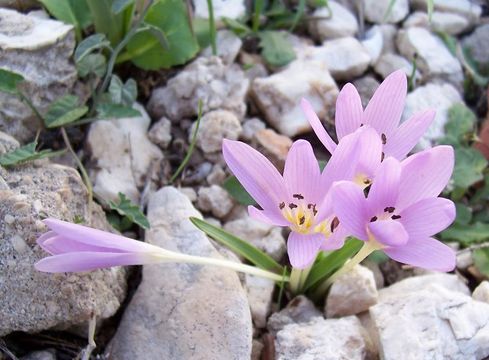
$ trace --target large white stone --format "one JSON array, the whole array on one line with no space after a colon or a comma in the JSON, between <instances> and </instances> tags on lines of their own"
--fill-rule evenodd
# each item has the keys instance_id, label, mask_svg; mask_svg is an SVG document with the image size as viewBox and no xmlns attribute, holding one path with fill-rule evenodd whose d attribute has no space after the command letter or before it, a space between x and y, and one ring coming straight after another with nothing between
<instances>
[{"instance_id":1,"label":"large white stone","mask_svg":"<svg viewBox=\"0 0 489 360\"><path fill-rule=\"evenodd\" d=\"M221 30L217 32L216 41L216 45L217 55L222 59L223 63L228 65L233 63L242 47L243 41L236 35L232 31L228 30ZM209 45L202 53L203 56L212 56L212 49Z\"/></svg>"},{"instance_id":2,"label":"large white stone","mask_svg":"<svg viewBox=\"0 0 489 360\"><path fill-rule=\"evenodd\" d=\"M475 288L472 297L475 300L487 303L489 303L489 281L484 280Z\"/></svg>"},{"instance_id":3,"label":"large white stone","mask_svg":"<svg viewBox=\"0 0 489 360\"><path fill-rule=\"evenodd\" d=\"M245 281L246 285L246 289L252 317L255 327L262 329L266 327L267 323L267 318L271 311L272 297L275 287L275 282L271 280L251 275L246 274Z\"/></svg>"},{"instance_id":4,"label":"large white stone","mask_svg":"<svg viewBox=\"0 0 489 360\"><path fill-rule=\"evenodd\" d=\"M467 0L433 0L435 10L443 12L459 14L465 17L472 23L477 22L481 16L482 10L481 6L475 1ZM411 2L414 7L422 11L426 11L427 7L427 0L412 0Z\"/></svg>"},{"instance_id":5,"label":"large white stone","mask_svg":"<svg viewBox=\"0 0 489 360\"><path fill-rule=\"evenodd\" d=\"M390 12L386 18L389 7L393 1L389 0L362 0L366 19L371 22L380 24L385 22L390 23L396 23L401 21L408 15L409 11L409 5L408 0L397 0L393 2Z\"/></svg>"},{"instance_id":6,"label":"large white stone","mask_svg":"<svg viewBox=\"0 0 489 360\"><path fill-rule=\"evenodd\" d=\"M320 7L315 10L312 15L316 19L309 21L309 32L317 39L321 41L328 39L355 35L358 30L358 24L354 15L345 7L335 1L329 1L329 7L331 11L326 7Z\"/></svg>"},{"instance_id":7,"label":"large white stone","mask_svg":"<svg viewBox=\"0 0 489 360\"><path fill-rule=\"evenodd\" d=\"M246 15L246 8L244 0L212 0L213 11L215 19L220 19L224 17L233 19L237 19ZM193 0L195 9L195 17L209 19L209 11L208 4L207 0Z\"/></svg>"},{"instance_id":8,"label":"large white stone","mask_svg":"<svg viewBox=\"0 0 489 360\"><path fill-rule=\"evenodd\" d=\"M424 28L415 27L399 31L397 39L397 45L401 54L412 60L417 56L416 60L418 67L421 71L423 76L428 79L433 78L441 78L447 80L456 85L460 85L463 80L462 68L457 58L453 56L441 40L436 36Z\"/></svg>"},{"instance_id":9,"label":"large white stone","mask_svg":"<svg viewBox=\"0 0 489 360\"><path fill-rule=\"evenodd\" d=\"M409 78L412 74L413 68L413 64L403 57L399 55L391 53L387 53L382 55L381 55L374 67L375 72L384 78L384 79L393 72L397 70L402 69ZM414 77L419 79L420 75L417 70Z\"/></svg>"},{"instance_id":10,"label":"large white stone","mask_svg":"<svg viewBox=\"0 0 489 360\"><path fill-rule=\"evenodd\" d=\"M307 323L316 318L322 318L321 313L309 299L303 295L299 295L290 301L285 308L278 312L272 314L268 320L267 328L272 335L274 335L286 326L290 324L296 324Z\"/></svg>"},{"instance_id":11,"label":"large white stone","mask_svg":"<svg viewBox=\"0 0 489 360\"><path fill-rule=\"evenodd\" d=\"M372 65L377 62L381 54L384 47L384 38L383 33L380 26L376 25L367 30L365 34L365 38L361 42L361 43L370 55L371 60L370 64Z\"/></svg>"},{"instance_id":12,"label":"large white stone","mask_svg":"<svg viewBox=\"0 0 489 360\"><path fill-rule=\"evenodd\" d=\"M443 32L452 35L458 35L467 29L471 25L467 18L461 15L452 13L447 13L436 11L432 14L431 22L427 13L418 11L410 15L403 25L405 27L411 27L415 26L427 28L439 32Z\"/></svg>"},{"instance_id":13,"label":"large white stone","mask_svg":"<svg viewBox=\"0 0 489 360\"><path fill-rule=\"evenodd\" d=\"M489 63L489 48L487 45L489 42L489 24L485 24L476 28L474 32L463 38L462 46L467 49L470 53L473 59L480 64L484 64Z\"/></svg>"}]
</instances>

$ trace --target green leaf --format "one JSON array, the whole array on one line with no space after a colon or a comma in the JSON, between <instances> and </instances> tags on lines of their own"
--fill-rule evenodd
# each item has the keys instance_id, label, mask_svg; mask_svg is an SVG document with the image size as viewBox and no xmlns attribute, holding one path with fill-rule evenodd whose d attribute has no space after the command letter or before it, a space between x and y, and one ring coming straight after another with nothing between
<instances>
[{"instance_id":1,"label":"green leaf","mask_svg":"<svg viewBox=\"0 0 489 360\"><path fill-rule=\"evenodd\" d=\"M137 110L136 110L131 107L124 106L119 104L112 104L99 104L97 107L97 117L100 119L126 118L137 117L141 116L141 113Z\"/></svg>"},{"instance_id":2,"label":"green leaf","mask_svg":"<svg viewBox=\"0 0 489 360\"><path fill-rule=\"evenodd\" d=\"M243 257L258 267L262 269L274 272L280 274L283 272L283 267L267 254L245 241L231 234L200 219L191 216L190 220L194 225L205 233L210 237L222 244Z\"/></svg>"},{"instance_id":3,"label":"green leaf","mask_svg":"<svg viewBox=\"0 0 489 360\"><path fill-rule=\"evenodd\" d=\"M453 56L456 56L458 43L457 38L453 36L446 33L446 32L439 31L437 34L443 42L444 44Z\"/></svg>"},{"instance_id":4,"label":"green leaf","mask_svg":"<svg viewBox=\"0 0 489 360\"><path fill-rule=\"evenodd\" d=\"M255 201L244 188L239 181L235 176L231 176L222 184L223 188L227 190L230 195L239 203L243 205L256 205Z\"/></svg>"},{"instance_id":5,"label":"green leaf","mask_svg":"<svg viewBox=\"0 0 489 360\"><path fill-rule=\"evenodd\" d=\"M489 224L485 223L477 222L476 223L467 225L463 225L455 223L450 227L446 230L441 233L441 238L444 240L450 240L459 242L465 245L469 245L473 243L479 243L489 239Z\"/></svg>"},{"instance_id":6,"label":"green leaf","mask_svg":"<svg viewBox=\"0 0 489 360\"><path fill-rule=\"evenodd\" d=\"M250 27L249 27L245 24L239 21L230 18L224 17L223 16L222 20L226 25L228 27L234 32L237 36L242 37L249 35L252 31Z\"/></svg>"},{"instance_id":7,"label":"green leaf","mask_svg":"<svg viewBox=\"0 0 489 360\"><path fill-rule=\"evenodd\" d=\"M363 244L363 242L357 239L349 239L341 249L336 250L325 256L321 257L313 264L302 291L307 290L318 284L324 280L340 267L350 258L359 251Z\"/></svg>"},{"instance_id":8,"label":"green leaf","mask_svg":"<svg viewBox=\"0 0 489 360\"><path fill-rule=\"evenodd\" d=\"M455 166L452 178L455 187L466 189L483 179L483 172L487 165L487 161L481 153L473 148L455 148Z\"/></svg>"},{"instance_id":9,"label":"green leaf","mask_svg":"<svg viewBox=\"0 0 489 360\"><path fill-rule=\"evenodd\" d=\"M91 53L96 50L104 48L110 48L110 43L106 38L105 34L101 34L97 33L90 36L81 41L77 47L74 54L74 58L75 62L80 62L83 58Z\"/></svg>"},{"instance_id":10,"label":"green leaf","mask_svg":"<svg viewBox=\"0 0 489 360\"><path fill-rule=\"evenodd\" d=\"M114 47L120 42L123 37L125 25L124 20L124 13L116 14L112 13L112 0L85 0L92 16L93 21L96 33L104 33Z\"/></svg>"},{"instance_id":11,"label":"green leaf","mask_svg":"<svg viewBox=\"0 0 489 360\"><path fill-rule=\"evenodd\" d=\"M477 121L475 114L466 106L461 103L460 104L456 104L449 108L448 113L448 120L445 126L445 130L447 134L461 141L465 140L468 134L474 133L474 128Z\"/></svg>"},{"instance_id":12,"label":"green leaf","mask_svg":"<svg viewBox=\"0 0 489 360\"><path fill-rule=\"evenodd\" d=\"M150 225L145 215L141 211L139 207L131 202L124 194L119 192L118 194L119 198L118 204L112 201L109 202L110 209L117 211L121 215L127 217L131 222L136 224L145 229L149 229Z\"/></svg>"},{"instance_id":13,"label":"green leaf","mask_svg":"<svg viewBox=\"0 0 489 360\"><path fill-rule=\"evenodd\" d=\"M81 31L92 24L92 18L86 0L39 0L45 6L49 13L59 20L60 20L66 23L74 25L78 40L81 39Z\"/></svg>"},{"instance_id":14,"label":"green leaf","mask_svg":"<svg viewBox=\"0 0 489 360\"><path fill-rule=\"evenodd\" d=\"M17 94L18 90L17 88L19 84L23 81L24 81L24 77L18 73L3 69L0 68L0 91L2 92L6 92L12 94Z\"/></svg>"},{"instance_id":15,"label":"green leaf","mask_svg":"<svg viewBox=\"0 0 489 360\"><path fill-rule=\"evenodd\" d=\"M79 119L85 115L89 110L87 106L78 106L78 97L71 95L67 95L58 99L50 105L49 109L44 117L44 123L47 128L52 128L66 125L71 123Z\"/></svg>"},{"instance_id":16,"label":"green leaf","mask_svg":"<svg viewBox=\"0 0 489 360\"><path fill-rule=\"evenodd\" d=\"M89 54L83 57L80 61L76 63L77 70L80 77L84 77L90 74L93 74L100 78L106 73L107 66L106 59L102 54Z\"/></svg>"},{"instance_id":17,"label":"green leaf","mask_svg":"<svg viewBox=\"0 0 489 360\"><path fill-rule=\"evenodd\" d=\"M486 276L489 276L489 248L481 248L483 249L478 249L473 252L472 256L476 267L480 272Z\"/></svg>"},{"instance_id":18,"label":"green leaf","mask_svg":"<svg viewBox=\"0 0 489 360\"><path fill-rule=\"evenodd\" d=\"M125 10L127 8L134 3L134 0L114 0L112 4L112 8L111 9L114 14L118 14Z\"/></svg>"},{"instance_id":19,"label":"green leaf","mask_svg":"<svg viewBox=\"0 0 489 360\"><path fill-rule=\"evenodd\" d=\"M456 216L455 223L459 224L460 225L468 225L472 219L472 209L466 205L462 203L455 203L456 211Z\"/></svg>"},{"instance_id":20,"label":"green leaf","mask_svg":"<svg viewBox=\"0 0 489 360\"><path fill-rule=\"evenodd\" d=\"M130 60L139 67L146 70L156 70L162 68L169 68L175 65L183 64L195 56L199 49L198 43L192 33L187 15L185 3L180 0L161 0L152 5L145 18L145 24L152 25L160 30L164 34L168 44L167 49L161 44L159 36L155 36L154 29L147 29L134 35L126 47L127 51L118 58L118 62Z\"/></svg>"},{"instance_id":21,"label":"green leaf","mask_svg":"<svg viewBox=\"0 0 489 360\"><path fill-rule=\"evenodd\" d=\"M0 165L5 166L11 166L26 162L53 156L59 155L65 152L65 150L58 151L52 152L54 151L48 149L36 152L37 142L35 141L23 146L4 154L0 155Z\"/></svg>"},{"instance_id":22,"label":"green leaf","mask_svg":"<svg viewBox=\"0 0 489 360\"><path fill-rule=\"evenodd\" d=\"M288 40L285 32L277 31L264 31L259 33L260 42L260 46L262 49L262 55L266 63L272 66L278 66L276 67L285 66L296 58L296 56L292 46Z\"/></svg>"},{"instance_id":23,"label":"green leaf","mask_svg":"<svg viewBox=\"0 0 489 360\"><path fill-rule=\"evenodd\" d=\"M126 106L132 106L135 101L137 97L137 85L134 79L128 79L124 85L121 80L117 75L113 75L108 89L111 99L112 103L116 104L120 104Z\"/></svg>"},{"instance_id":24,"label":"green leaf","mask_svg":"<svg viewBox=\"0 0 489 360\"><path fill-rule=\"evenodd\" d=\"M431 22L434 9L434 0L427 0L427 11L429 19L430 23Z\"/></svg>"}]
</instances>

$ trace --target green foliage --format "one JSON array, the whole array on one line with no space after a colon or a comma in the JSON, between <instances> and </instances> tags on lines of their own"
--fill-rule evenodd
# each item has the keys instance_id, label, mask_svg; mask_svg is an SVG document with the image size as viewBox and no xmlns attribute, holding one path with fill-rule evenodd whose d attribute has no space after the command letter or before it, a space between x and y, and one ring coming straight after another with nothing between
<instances>
[{"instance_id":1,"label":"green foliage","mask_svg":"<svg viewBox=\"0 0 489 360\"><path fill-rule=\"evenodd\" d=\"M448 136L455 138L458 142L463 143L467 141L469 137L472 137L477 120L475 115L468 107L463 104L455 104L449 109L448 114L448 120L445 126L445 130Z\"/></svg>"},{"instance_id":2,"label":"green foliage","mask_svg":"<svg viewBox=\"0 0 489 360\"><path fill-rule=\"evenodd\" d=\"M478 249L473 252L473 257L474 263L477 268L480 272L486 276L489 276L489 248L481 248L483 249Z\"/></svg>"},{"instance_id":3,"label":"green foliage","mask_svg":"<svg viewBox=\"0 0 489 360\"><path fill-rule=\"evenodd\" d=\"M85 115L89 110L87 106L78 106L79 99L73 95L66 95L56 100L56 101L51 104L47 112L44 117L44 123L47 128L51 128L63 126L71 123L79 119Z\"/></svg>"},{"instance_id":4,"label":"green foliage","mask_svg":"<svg viewBox=\"0 0 489 360\"><path fill-rule=\"evenodd\" d=\"M7 167L16 165L30 161L59 155L65 152L63 150L54 152L48 149L40 151L36 151L37 141L35 141L28 144L13 150L7 153L0 155L0 165Z\"/></svg>"},{"instance_id":5,"label":"green foliage","mask_svg":"<svg viewBox=\"0 0 489 360\"><path fill-rule=\"evenodd\" d=\"M248 242L228 233L225 231L208 223L203 220L193 217L189 218L193 224L209 236L220 243L246 259L258 267L262 269L274 272L278 274L282 274L284 270L283 267L267 254L252 245Z\"/></svg>"},{"instance_id":6,"label":"green foliage","mask_svg":"<svg viewBox=\"0 0 489 360\"><path fill-rule=\"evenodd\" d=\"M0 69L0 91L2 92L6 92L12 94L17 94L18 92L18 85L24 80L23 76L17 73L4 69Z\"/></svg>"},{"instance_id":7,"label":"green foliage","mask_svg":"<svg viewBox=\"0 0 489 360\"><path fill-rule=\"evenodd\" d=\"M259 33L260 42L260 46L262 49L262 55L267 64L278 67L286 65L292 61L296 58L295 52L287 38L287 34L285 32L277 31L264 31Z\"/></svg>"},{"instance_id":8,"label":"green foliage","mask_svg":"<svg viewBox=\"0 0 489 360\"><path fill-rule=\"evenodd\" d=\"M456 223L446 230L441 233L441 238L448 241L448 240L460 242L462 244L467 246L471 244L478 243L482 242L489 239L489 224L485 223L477 222L469 225L465 224Z\"/></svg>"},{"instance_id":9,"label":"green foliage","mask_svg":"<svg viewBox=\"0 0 489 360\"><path fill-rule=\"evenodd\" d=\"M119 104L107 103L103 103L98 105L96 109L97 111L97 117L100 119L107 119L128 118L141 116L141 114L138 110Z\"/></svg>"},{"instance_id":10,"label":"green foliage","mask_svg":"<svg viewBox=\"0 0 489 360\"><path fill-rule=\"evenodd\" d=\"M107 48L110 49L110 43L106 38L105 34L96 33L86 38L78 44L74 54L74 59L76 63L80 62L83 58L96 50Z\"/></svg>"},{"instance_id":11,"label":"green foliage","mask_svg":"<svg viewBox=\"0 0 489 360\"><path fill-rule=\"evenodd\" d=\"M113 75L109 87L109 92L112 104L119 104L130 107L135 101L137 97L137 85L134 79L128 79L125 84L121 80L117 75Z\"/></svg>"},{"instance_id":12,"label":"green foliage","mask_svg":"<svg viewBox=\"0 0 489 360\"><path fill-rule=\"evenodd\" d=\"M92 24L92 18L86 0L40 0L40 1L48 11L51 14L58 19L66 23L71 24L75 27L75 31L78 39L81 39L81 32L86 28Z\"/></svg>"},{"instance_id":13,"label":"green foliage","mask_svg":"<svg viewBox=\"0 0 489 360\"><path fill-rule=\"evenodd\" d=\"M112 13L116 14L116 15L120 13L124 10L128 8L130 6L134 4L134 0L114 0L111 8Z\"/></svg>"},{"instance_id":14,"label":"green foliage","mask_svg":"<svg viewBox=\"0 0 489 360\"><path fill-rule=\"evenodd\" d=\"M230 176L223 184L223 188L227 190L230 195L239 203L243 205L256 205L255 200L251 196L244 188L235 176Z\"/></svg>"},{"instance_id":15,"label":"green foliage","mask_svg":"<svg viewBox=\"0 0 489 360\"><path fill-rule=\"evenodd\" d=\"M83 57L80 61L76 63L77 70L80 77L85 77L92 74L99 78L101 78L106 73L107 69L107 62L105 56L98 54L89 54Z\"/></svg>"},{"instance_id":16,"label":"green foliage","mask_svg":"<svg viewBox=\"0 0 489 360\"><path fill-rule=\"evenodd\" d=\"M119 192L118 195L119 198L117 203L110 201L109 205L111 209L116 211L120 215L127 219L126 223L128 222L132 224L133 223L145 229L150 229L150 224L146 217L137 205L133 204L126 196L125 194Z\"/></svg>"},{"instance_id":17,"label":"green foliage","mask_svg":"<svg viewBox=\"0 0 489 360\"><path fill-rule=\"evenodd\" d=\"M471 186L480 181L483 180L483 172L487 166L487 161L479 151L471 148L455 148L455 166L452 178L454 186L458 188L467 189Z\"/></svg>"}]
</instances>

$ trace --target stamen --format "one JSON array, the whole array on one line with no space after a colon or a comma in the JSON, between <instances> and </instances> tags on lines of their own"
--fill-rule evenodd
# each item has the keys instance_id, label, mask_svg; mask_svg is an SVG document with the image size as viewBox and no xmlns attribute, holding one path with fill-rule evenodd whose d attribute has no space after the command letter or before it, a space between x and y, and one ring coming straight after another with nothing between
<instances>
[{"instance_id":1,"label":"stamen","mask_svg":"<svg viewBox=\"0 0 489 360\"><path fill-rule=\"evenodd\" d=\"M364 126L363 122L362 124L361 122L360 127Z\"/></svg>"},{"instance_id":2,"label":"stamen","mask_svg":"<svg viewBox=\"0 0 489 360\"><path fill-rule=\"evenodd\" d=\"M385 145L387 140L386 136L383 132L381 135L382 144Z\"/></svg>"},{"instance_id":3,"label":"stamen","mask_svg":"<svg viewBox=\"0 0 489 360\"><path fill-rule=\"evenodd\" d=\"M391 218L391 219L396 220L401 218L401 216L399 215L393 215Z\"/></svg>"},{"instance_id":4,"label":"stamen","mask_svg":"<svg viewBox=\"0 0 489 360\"><path fill-rule=\"evenodd\" d=\"M285 206L285 202L283 202L279 204L279 207L281 211Z\"/></svg>"},{"instance_id":5,"label":"stamen","mask_svg":"<svg viewBox=\"0 0 489 360\"><path fill-rule=\"evenodd\" d=\"M383 161L385 157L384 151L383 153L382 151L381 157L381 161Z\"/></svg>"},{"instance_id":6,"label":"stamen","mask_svg":"<svg viewBox=\"0 0 489 360\"><path fill-rule=\"evenodd\" d=\"M395 211L395 207L386 207L384 210L384 212L393 213Z\"/></svg>"},{"instance_id":7,"label":"stamen","mask_svg":"<svg viewBox=\"0 0 489 360\"><path fill-rule=\"evenodd\" d=\"M371 184L371 180L367 178L366 177L363 181L364 184L367 185Z\"/></svg>"},{"instance_id":8,"label":"stamen","mask_svg":"<svg viewBox=\"0 0 489 360\"><path fill-rule=\"evenodd\" d=\"M339 223L340 223L338 218L336 217L332 220L330 228L331 233L333 233L336 228L338 227Z\"/></svg>"},{"instance_id":9,"label":"stamen","mask_svg":"<svg viewBox=\"0 0 489 360\"><path fill-rule=\"evenodd\" d=\"M300 200L304 199L304 196L300 194L293 194L293 198L296 198Z\"/></svg>"},{"instance_id":10,"label":"stamen","mask_svg":"<svg viewBox=\"0 0 489 360\"><path fill-rule=\"evenodd\" d=\"M297 204L291 203L288 205L290 209L293 209L299 207L296 205Z\"/></svg>"},{"instance_id":11,"label":"stamen","mask_svg":"<svg viewBox=\"0 0 489 360\"><path fill-rule=\"evenodd\" d=\"M374 222L378 219L377 216L375 216L371 218L370 221L370 222Z\"/></svg>"},{"instance_id":12,"label":"stamen","mask_svg":"<svg viewBox=\"0 0 489 360\"><path fill-rule=\"evenodd\" d=\"M303 217L300 217L299 221L299 225L303 225L305 221L305 216L301 216Z\"/></svg>"},{"instance_id":13,"label":"stamen","mask_svg":"<svg viewBox=\"0 0 489 360\"><path fill-rule=\"evenodd\" d=\"M314 207L316 207L314 206L316 205L311 203L307 205L307 208L310 209Z\"/></svg>"}]
</instances>

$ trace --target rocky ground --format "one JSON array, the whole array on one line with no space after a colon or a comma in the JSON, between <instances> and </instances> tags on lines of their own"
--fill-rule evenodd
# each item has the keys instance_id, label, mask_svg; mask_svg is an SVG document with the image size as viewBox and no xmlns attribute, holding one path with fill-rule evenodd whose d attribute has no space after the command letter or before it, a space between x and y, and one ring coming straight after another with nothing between
<instances>
[{"instance_id":1,"label":"rocky ground","mask_svg":"<svg viewBox=\"0 0 489 360\"><path fill-rule=\"evenodd\" d=\"M483 359L489 356L489 282L466 279L472 259L461 254L456 274L437 274L403 267L391 261L380 265L370 261L340 278L319 305L302 296L278 300L278 291L271 281L219 269L183 264L168 264L100 270L87 273L50 275L37 272L31 265L45 255L34 240L46 230L40 220L47 216L70 220L85 218L90 226L112 231L99 204L89 204L87 189L69 156L0 169L0 337L0 359L73 359L86 344L86 330L89 319L96 314L99 324L96 340L99 345L92 358L107 359L275 359L279 360L400 359ZM146 210L151 230L127 235L173 250L189 254L240 259L225 249L219 247L189 222L189 216L201 217L252 243L279 261L286 262L285 235L282 230L250 219L245 211L222 186L229 173L220 154L222 138L242 140L261 150L280 168L293 139L303 136L318 143L299 107L299 100L305 96L328 127L333 125L335 99L343 83L354 82L365 104L382 79L400 67L410 76L413 72L412 61L416 57L415 88L408 93L403 120L422 109L436 108L436 120L418 147L429 147L443 136L449 106L465 101L464 84L466 69L435 34L438 30L459 37L479 63L489 63L489 26L486 4L465 0L436 0L432 21L428 22L425 0L396 0L387 19L382 18L389 1L363 0L364 22L354 1L330 1L332 18L324 18L320 8L301 36L289 34L297 58L284 68L268 68L248 44L228 30L218 31L218 56L211 56L210 50L203 51L195 60L167 76L163 74L137 106L141 117L102 121L68 131L88 170L97 198L116 201L119 191ZM41 110L66 91L88 97L85 85L78 80L71 57L76 41L71 27L45 19L47 15L38 12L27 15L0 8L0 66L22 73L27 80L25 91ZM0 93L0 155L33 139L41 124L25 105L9 94ZM183 175L172 185L168 185L170 176L183 159L194 131L198 100L202 101L203 113L195 151ZM221 14L237 17L244 2L239 0L220 4ZM56 132L41 133L40 141L52 149L62 144ZM206 1L196 1L196 16L206 16L199 11ZM471 105L482 113L486 106L476 101ZM16 1L0 1L1 6L16 6Z\"/></svg>"}]
</instances>

